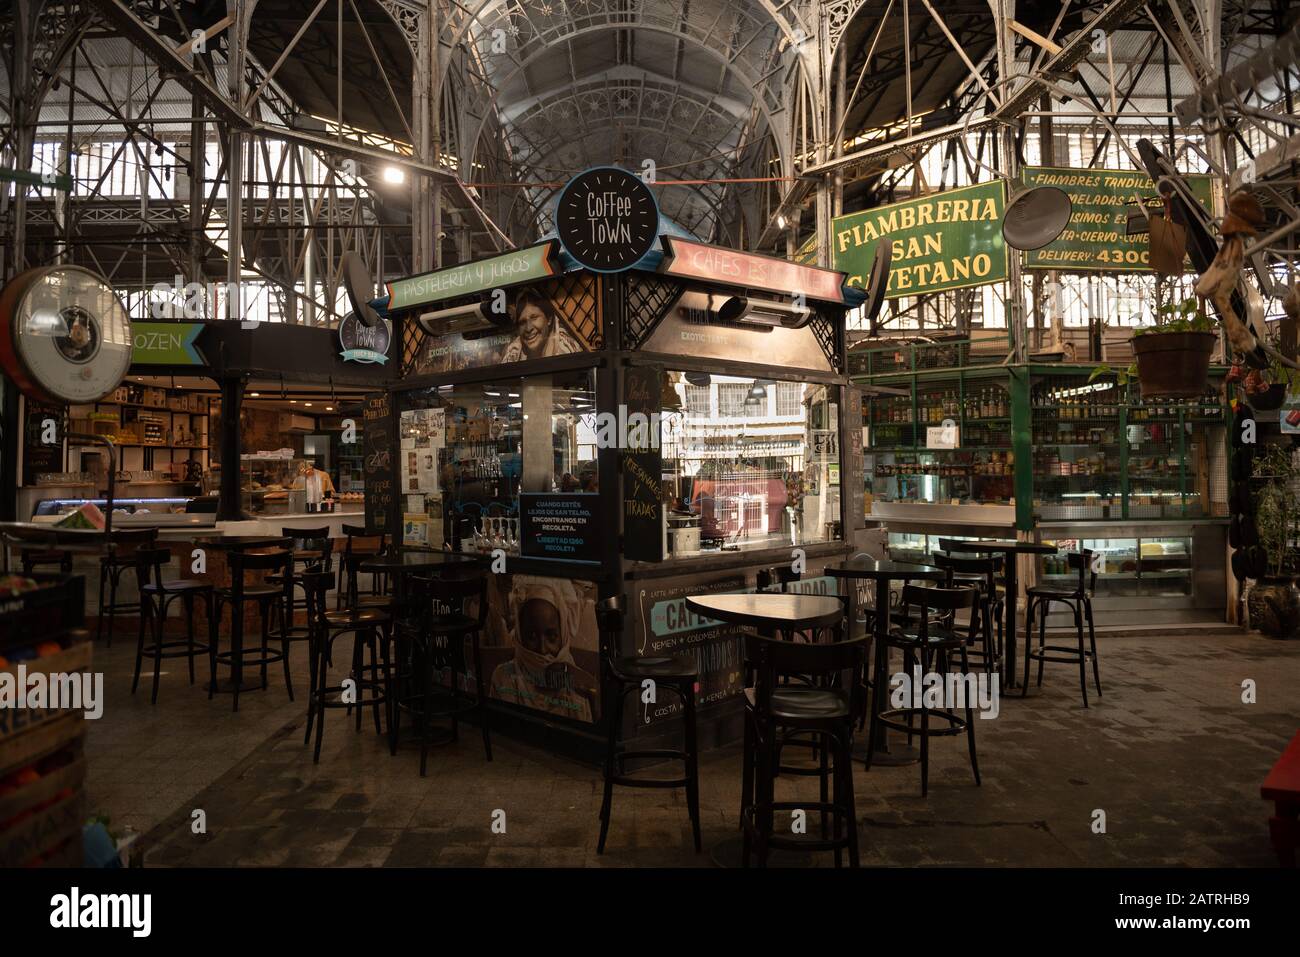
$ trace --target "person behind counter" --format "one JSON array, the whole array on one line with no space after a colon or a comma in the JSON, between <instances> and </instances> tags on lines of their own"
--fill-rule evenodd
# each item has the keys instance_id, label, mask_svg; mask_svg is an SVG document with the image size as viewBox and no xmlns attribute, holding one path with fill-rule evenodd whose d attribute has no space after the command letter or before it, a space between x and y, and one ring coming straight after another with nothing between
<instances>
[{"instance_id":1,"label":"person behind counter","mask_svg":"<svg viewBox=\"0 0 1300 957\"><path fill-rule=\"evenodd\" d=\"M551 301L532 290L523 290L516 299L514 309L516 329L516 338L505 348L499 361L503 363L523 361L542 357L578 353L583 351L580 345L561 326L557 313Z\"/></svg>"},{"instance_id":2,"label":"person behind counter","mask_svg":"<svg viewBox=\"0 0 1300 957\"><path fill-rule=\"evenodd\" d=\"M335 486L329 473L316 467L311 462L304 462L301 466L298 474L293 483L292 488L306 490L308 503L318 504L327 496L334 496L336 492Z\"/></svg>"},{"instance_id":3,"label":"person behind counter","mask_svg":"<svg viewBox=\"0 0 1300 957\"><path fill-rule=\"evenodd\" d=\"M589 722L593 720L591 701L577 689L594 689L595 680L577 667L569 645L579 626L580 604L571 582L560 579L534 579L516 580L509 599L516 611L516 626L510 634L515 646L513 659L497 666L490 679L491 694L499 699L575 720Z\"/></svg>"}]
</instances>

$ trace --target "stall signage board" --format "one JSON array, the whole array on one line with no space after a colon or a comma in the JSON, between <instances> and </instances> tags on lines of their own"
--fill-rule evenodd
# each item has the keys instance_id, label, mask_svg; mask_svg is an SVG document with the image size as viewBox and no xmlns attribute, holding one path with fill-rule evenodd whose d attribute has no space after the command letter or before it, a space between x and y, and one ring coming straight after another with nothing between
<instances>
[{"instance_id":1,"label":"stall signage board","mask_svg":"<svg viewBox=\"0 0 1300 957\"><path fill-rule=\"evenodd\" d=\"M849 214L832 220L833 265L847 274L847 284L864 288L869 278L878 239L891 241L892 254L885 298L919 295L1003 281L1008 275L1008 254L1001 230L1005 201L1004 181L998 180Z\"/></svg>"},{"instance_id":2,"label":"stall signage board","mask_svg":"<svg viewBox=\"0 0 1300 957\"><path fill-rule=\"evenodd\" d=\"M341 348L340 355L344 361L385 364L388 358L387 353L391 339L391 324L381 317L374 325L368 327L363 324L355 313L349 313L340 323L338 330L338 337Z\"/></svg>"},{"instance_id":3,"label":"stall signage board","mask_svg":"<svg viewBox=\"0 0 1300 957\"><path fill-rule=\"evenodd\" d=\"M662 451L656 444L652 447L641 449L624 449L621 454L624 554L627 559L637 561L663 561L664 523L662 493ZM660 412L660 398L662 394L663 368L658 366L630 366L624 370L624 401L629 417L638 412L648 416Z\"/></svg>"},{"instance_id":4,"label":"stall signage board","mask_svg":"<svg viewBox=\"0 0 1300 957\"><path fill-rule=\"evenodd\" d=\"M596 510L600 496L588 493L553 494L541 493L521 493L521 556L526 557L598 564L600 560L600 540Z\"/></svg>"},{"instance_id":5,"label":"stall signage board","mask_svg":"<svg viewBox=\"0 0 1300 957\"><path fill-rule=\"evenodd\" d=\"M697 705L705 708L721 703L743 692L743 658L744 626L719 621L700 616L686 606L686 597L691 595L753 592L753 585L747 582L744 571L727 571L712 577L706 574L650 580L640 583L635 595L633 621L625 633L636 645L620 649L623 653L638 656L687 656L695 662L698 670ZM658 703L642 709L643 721L636 724L639 729L670 718L681 712L681 704L674 695L661 695Z\"/></svg>"},{"instance_id":6,"label":"stall signage board","mask_svg":"<svg viewBox=\"0 0 1300 957\"><path fill-rule=\"evenodd\" d=\"M562 189L557 200L554 217L557 233L566 253L585 268L597 272L621 272L634 266L652 249L659 233L659 210L653 193L642 178L618 167L597 167L582 172L572 178Z\"/></svg>"},{"instance_id":7,"label":"stall signage board","mask_svg":"<svg viewBox=\"0 0 1300 957\"><path fill-rule=\"evenodd\" d=\"M555 275L559 272L555 259L556 243L550 240L539 244L432 272L389 282L387 286L389 300L386 308L390 313L444 300L470 295L499 287L529 282Z\"/></svg>"},{"instance_id":8,"label":"stall signage board","mask_svg":"<svg viewBox=\"0 0 1300 957\"><path fill-rule=\"evenodd\" d=\"M862 476L864 468L864 443L868 435L868 426L857 426L862 421L864 395L861 389L850 386L844 389L844 447L841 459L847 475ZM850 494L841 498L844 504L846 529L856 529L864 525L864 499L862 494Z\"/></svg>"},{"instance_id":9,"label":"stall signage board","mask_svg":"<svg viewBox=\"0 0 1300 957\"><path fill-rule=\"evenodd\" d=\"M1024 265L1029 268L1075 271L1150 272L1147 234L1126 236L1127 212L1136 208L1132 201L1136 196L1145 203L1157 199L1158 192L1146 171L1041 167L1024 167L1023 181L1029 187L1054 186L1069 194L1073 210L1069 223L1059 238L1042 248L1026 252ZM1209 175L1186 175L1184 179L1202 206L1209 211L1211 204L1211 180Z\"/></svg>"},{"instance_id":10,"label":"stall signage board","mask_svg":"<svg viewBox=\"0 0 1300 957\"><path fill-rule=\"evenodd\" d=\"M959 426L953 425L929 426L926 430L926 449L956 449L959 445Z\"/></svg>"},{"instance_id":11,"label":"stall signage board","mask_svg":"<svg viewBox=\"0 0 1300 957\"><path fill-rule=\"evenodd\" d=\"M392 394L384 392L367 395L364 400L363 465L365 521L367 530L376 533L391 532L395 519L398 490L394 449L395 422L392 405Z\"/></svg>"},{"instance_id":12,"label":"stall signage board","mask_svg":"<svg viewBox=\"0 0 1300 957\"><path fill-rule=\"evenodd\" d=\"M667 255L661 270L665 274L685 278L724 283L749 288L794 295L802 294L807 298L844 303L844 276L840 271L821 268L772 257L703 244L665 235L662 240Z\"/></svg>"},{"instance_id":13,"label":"stall signage board","mask_svg":"<svg viewBox=\"0 0 1300 957\"><path fill-rule=\"evenodd\" d=\"M59 472L63 470L64 460L63 430L61 424L63 420L63 407L44 403L24 396L24 422L22 484L26 486L37 485L37 474L45 472ZM54 424L52 429L47 426L50 421ZM44 441L52 437L54 442ZM20 516L25 520L28 516Z\"/></svg>"},{"instance_id":14,"label":"stall signage board","mask_svg":"<svg viewBox=\"0 0 1300 957\"><path fill-rule=\"evenodd\" d=\"M207 364L195 344L203 328L203 323L189 323L133 321L131 326L132 344L131 364L144 365L201 366Z\"/></svg>"}]
</instances>

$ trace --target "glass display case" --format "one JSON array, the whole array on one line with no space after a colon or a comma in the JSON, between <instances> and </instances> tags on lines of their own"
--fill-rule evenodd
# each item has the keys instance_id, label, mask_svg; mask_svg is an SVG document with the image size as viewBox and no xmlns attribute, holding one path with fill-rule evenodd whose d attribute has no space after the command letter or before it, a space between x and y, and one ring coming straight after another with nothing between
<instances>
[{"instance_id":1,"label":"glass display case","mask_svg":"<svg viewBox=\"0 0 1300 957\"><path fill-rule=\"evenodd\" d=\"M1094 553L1093 568L1097 572L1096 597L1175 597L1192 595L1193 582L1192 563L1193 541L1190 536L1155 536L1134 538L1070 538L1046 539L1061 548L1061 555L1040 558L1039 580L1050 585L1067 585L1072 579L1077 581L1078 570L1070 570L1063 553L1086 548Z\"/></svg>"},{"instance_id":2,"label":"glass display case","mask_svg":"<svg viewBox=\"0 0 1300 957\"><path fill-rule=\"evenodd\" d=\"M280 514L305 511L305 490L301 507L296 507L295 498L292 494L296 480L303 466L310 464L308 460L296 457L266 456L247 454L240 457L241 493L244 508L255 514Z\"/></svg>"},{"instance_id":3,"label":"glass display case","mask_svg":"<svg viewBox=\"0 0 1300 957\"><path fill-rule=\"evenodd\" d=\"M843 537L840 525L839 388L829 385L693 372L669 372L670 389L661 419L662 467L668 526L666 554L681 557L722 550L729 551L833 541Z\"/></svg>"}]
</instances>

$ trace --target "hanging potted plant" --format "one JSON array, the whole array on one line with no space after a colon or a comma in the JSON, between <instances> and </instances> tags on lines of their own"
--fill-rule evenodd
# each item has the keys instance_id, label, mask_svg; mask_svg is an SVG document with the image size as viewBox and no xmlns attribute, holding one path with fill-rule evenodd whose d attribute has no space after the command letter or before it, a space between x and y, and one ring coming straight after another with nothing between
<instances>
[{"instance_id":1,"label":"hanging potted plant","mask_svg":"<svg viewBox=\"0 0 1300 957\"><path fill-rule=\"evenodd\" d=\"M1254 520L1256 535L1266 560L1267 574L1257 580L1247 599L1251 626L1274 639L1294 639L1300 636L1300 590L1297 586L1295 555L1292 545L1300 510L1294 487L1297 472L1289 446L1270 445L1260 450L1253 467L1253 480L1259 485Z\"/></svg>"},{"instance_id":2,"label":"hanging potted plant","mask_svg":"<svg viewBox=\"0 0 1300 957\"><path fill-rule=\"evenodd\" d=\"M1203 312L1194 296L1177 303L1165 303L1158 307L1155 326L1136 330L1131 340L1142 397L1193 398L1206 393L1211 353L1217 340L1214 322Z\"/></svg>"}]
</instances>

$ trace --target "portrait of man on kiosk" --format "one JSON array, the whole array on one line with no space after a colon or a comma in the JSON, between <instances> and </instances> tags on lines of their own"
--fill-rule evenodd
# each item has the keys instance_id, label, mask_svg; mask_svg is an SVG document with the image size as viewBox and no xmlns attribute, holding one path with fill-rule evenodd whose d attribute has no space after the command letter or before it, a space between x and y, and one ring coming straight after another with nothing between
<instances>
[{"instance_id":1,"label":"portrait of man on kiosk","mask_svg":"<svg viewBox=\"0 0 1300 957\"><path fill-rule=\"evenodd\" d=\"M519 292L514 305L515 337L506 347L500 359L502 363L515 362L544 357L577 353L584 351L582 347L561 325L558 314L550 300L534 290L527 289Z\"/></svg>"}]
</instances>

